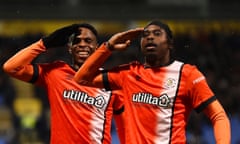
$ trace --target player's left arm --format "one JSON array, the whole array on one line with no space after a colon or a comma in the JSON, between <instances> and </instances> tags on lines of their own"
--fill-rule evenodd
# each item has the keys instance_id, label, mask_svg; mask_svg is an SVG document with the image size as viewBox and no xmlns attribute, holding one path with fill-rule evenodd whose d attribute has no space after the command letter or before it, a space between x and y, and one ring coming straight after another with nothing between
<instances>
[{"instance_id":1,"label":"player's left arm","mask_svg":"<svg viewBox=\"0 0 240 144\"><path fill-rule=\"evenodd\" d=\"M194 108L195 106L196 111L199 112L203 111L207 116L210 120L213 126L216 144L230 144L231 138L231 136L230 123L225 111L210 88L204 76L196 67L191 67L191 66L188 68L190 72L191 71L189 75L188 76L189 79L188 84L189 92L192 99L193 105Z\"/></svg>"},{"instance_id":2,"label":"player's left arm","mask_svg":"<svg viewBox=\"0 0 240 144\"><path fill-rule=\"evenodd\" d=\"M215 100L215 101L209 104L203 111L208 117L210 120L213 126L216 143L217 144L230 144L231 142L231 136L230 123L227 115L221 104L220 104L218 100Z\"/></svg>"}]
</instances>

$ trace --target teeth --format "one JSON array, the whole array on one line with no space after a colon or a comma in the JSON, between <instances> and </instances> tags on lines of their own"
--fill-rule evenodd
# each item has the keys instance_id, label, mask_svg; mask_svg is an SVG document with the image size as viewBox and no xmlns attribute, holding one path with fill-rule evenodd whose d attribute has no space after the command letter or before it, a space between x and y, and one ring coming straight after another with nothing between
<instances>
[{"instance_id":1,"label":"teeth","mask_svg":"<svg viewBox=\"0 0 240 144\"><path fill-rule=\"evenodd\" d=\"M85 52L81 51L83 52L78 52L79 55L88 55L88 52Z\"/></svg>"},{"instance_id":2,"label":"teeth","mask_svg":"<svg viewBox=\"0 0 240 144\"><path fill-rule=\"evenodd\" d=\"M145 48L150 49L154 49L156 47L154 46L148 46Z\"/></svg>"}]
</instances>

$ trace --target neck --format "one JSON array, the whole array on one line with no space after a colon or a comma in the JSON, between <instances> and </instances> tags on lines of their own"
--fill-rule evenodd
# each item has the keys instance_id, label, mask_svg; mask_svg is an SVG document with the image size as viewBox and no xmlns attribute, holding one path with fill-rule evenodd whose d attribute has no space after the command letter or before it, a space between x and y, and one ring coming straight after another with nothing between
<instances>
[{"instance_id":1,"label":"neck","mask_svg":"<svg viewBox=\"0 0 240 144\"><path fill-rule=\"evenodd\" d=\"M166 57L159 59L156 55L152 55L150 56L146 56L145 59L145 65L144 63L145 67L160 67L169 65L171 62L169 57L164 58Z\"/></svg>"},{"instance_id":2,"label":"neck","mask_svg":"<svg viewBox=\"0 0 240 144\"><path fill-rule=\"evenodd\" d=\"M83 64L72 64L73 69L77 71L81 66Z\"/></svg>"}]
</instances>

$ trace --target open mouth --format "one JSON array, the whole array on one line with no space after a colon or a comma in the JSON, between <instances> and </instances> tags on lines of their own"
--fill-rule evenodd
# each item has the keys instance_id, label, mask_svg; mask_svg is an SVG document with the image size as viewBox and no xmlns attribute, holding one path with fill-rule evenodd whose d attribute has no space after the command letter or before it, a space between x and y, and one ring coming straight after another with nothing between
<instances>
[{"instance_id":1,"label":"open mouth","mask_svg":"<svg viewBox=\"0 0 240 144\"><path fill-rule=\"evenodd\" d=\"M77 54L78 56L83 57L89 57L90 53L87 51L78 51Z\"/></svg>"},{"instance_id":2,"label":"open mouth","mask_svg":"<svg viewBox=\"0 0 240 144\"><path fill-rule=\"evenodd\" d=\"M157 46L158 45L152 44L154 43L150 43L145 46L146 50L151 51L151 50L155 50Z\"/></svg>"}]
</instances>

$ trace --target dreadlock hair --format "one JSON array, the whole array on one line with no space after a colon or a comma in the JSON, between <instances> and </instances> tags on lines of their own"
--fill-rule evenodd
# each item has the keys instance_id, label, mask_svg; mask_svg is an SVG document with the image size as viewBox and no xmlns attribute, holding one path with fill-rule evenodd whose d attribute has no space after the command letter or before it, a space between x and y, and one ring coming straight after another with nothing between
<instances>
[{"instance_id":1,"label":"dreadlock hair","mask_svg":"<svg viewBox=\"0 0 240 144\"><path fill-rule=\"evenodd\" d=\"M172 46L173 48L173 35L171 30L168 25L164 23L159 20L152 20L154 21L150 21L144 28L145 30L148 26L153 25L155 25L160 27L160 28L164 29L167 35L167 39L168 41ZM170 59L172 59L175 55L175 50L176 49L172 48L170 50Z\"/></svg>"}]
</instances>

